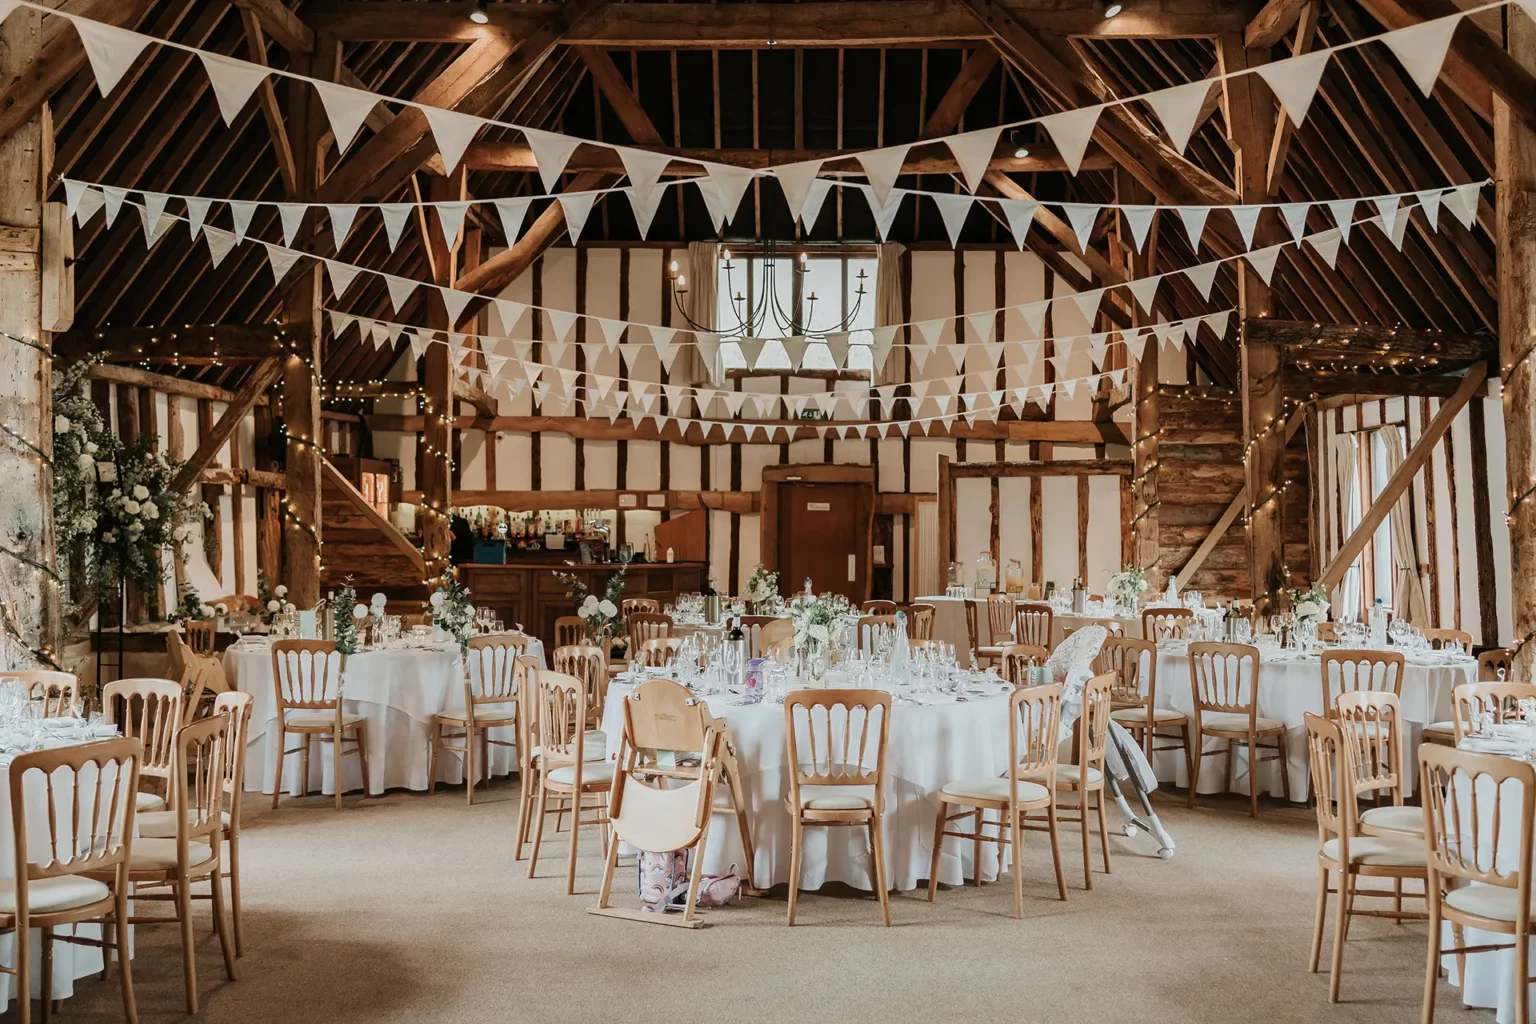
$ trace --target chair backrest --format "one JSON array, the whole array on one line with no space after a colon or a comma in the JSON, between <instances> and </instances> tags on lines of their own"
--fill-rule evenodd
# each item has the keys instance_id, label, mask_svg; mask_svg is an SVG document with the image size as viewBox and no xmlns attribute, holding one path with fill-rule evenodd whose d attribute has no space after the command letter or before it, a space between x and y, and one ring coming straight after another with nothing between
<instances>
[{"instance_id":1,"label":"chair backrest","mask_svg":"<svg viewBox=\"0 0 1536 1024\"><path fill-rule=\"evenodd\" d=\"M74 702L79 693L79 684L76 676L67 672L48 670L5 670L3 675L21 680L27 687L32 700L41 702L44 717L66 717L72 715Z\"/></svg>"},{"instance_id":2,"label":"chair backrest","mask_svg":"<svg viewBox=\"0 0 1536 1024\"><path fill-rule=\"evenodd\" d=\"M126 738L137 739L144 745L139 766L140 773L163 776L169 772L174 758L176 738L182 724L183 690L180 683L171 680L147 678L128 678L107 683L102 692L103 711L106 722L118 725Z\"/></svg>"},{"instance_id":3,"label":"chair backrest","mask_svg":"<svg viewBox=\"0 0 1536 1024\"><path fill-rule=\"evenodd\" d=\"M646 667L661 668L673 666L682 643L682 637L654 637L643 641L639 648L638 655Z\"/></svg>"},{"instance_id":4,"label":"chair backrest","mask_svg":"<svg viewBox=\"0 0 1536 1024\"><path fill-rule=\"evenodd\" d=\"M25 924L27 882L46 878L117 869L122 883L134 831L141 745L137 739L124 738L17 754L8 770L14 864L27 866L25 871L13 871L22 928Z\"/></svg>"},{"instance_id":5,"label":"chair backrest","mask_svg":"<svg viewBox=\"0 0 1536 1024\"><path fill-rule=\"evenodd\" d=\"M554 624L554 633L553 646L557 648L567 646L584 644L587 638L586 631L586 621L580 616L572 615L557 617Z\"/></svg>"},{"instance_id":6,"label":"chair backrest","mask_svg":"<svg viewBox=\"0 0 1536 1024\"><path fill-rule=\"evenodd\" d=\"M1445 745L1425 743L1419 747L1420 793L1425 811L1427 859L1431 887L1444 888L1445 876L1516 890L1516 934L1529 927L1533 824L1536 813L1536 769L1529 763L1500 755L1464 751ZM1515 844L1508 840L1512 831L1519 837Z\"/></svg>"},{"instance_id":7,"label":"chair backrest","mask_svg":"<svg viewBox=\"0 0 1536 1024\"><path fill-rule=\"evenodd\" d=\"M763 656L768 656L774 646L782 641L786 641L792 645L794 632L792 619L786 618L776 618L773 622L764 625L758 639L759 649Z\"/></svg>"},{"instance_id":8,"label":"chair backrest","mask_svg":"<svg viewBox=\"0 0 1536 1024\"><path fill-rule=\"evenodd\" d=\"M1319 621L1316 625L1318 641L1326 642L1338 642L1339 638L1339 631L1335 622L1326 621Z\"/></svg>"},{"instance_id":9,"label":"chair backrest","mask_svg":"<svg viewBox=\"0 0 1536 1024\"><path fill-rule=\"evenodd\" d=\"M1000 634L1012 637L1016 603L1013 595L1005 594L990 594L986 599L987 613L987 626L988 630L985 640L987 645L995 643ZM1049 646L1048 642L1040 645Z\"/></svg>"},{"instance_id":10,"label":"chair backrest","mask_svg":"<svg viewBox=\"0 0 1536 1024\"><path fill-rule=\"evenodd\" d=\"M584 740L587 727L587 691L583 681L574 676L552 671L540 670L535 673L537 698L537 727L542 758L546 769L551 765L580 764L584 755Z\"/></svg>"},{"instance_id":11,"label":"chair backrest","mask_svg":"<svg viewBox=\"0 0 1536 1024\"><path fill-rule=\"evenodd\" d=\"M897 606L895 602L887 600L871 600L862 602L861 611L866 616L893 616L897 610Z\"/></svg>"},{"instance_id":12,"label":"chair backrest","mask_svg":"<svg viewBox=\"0 0 1536 1024\"><path fill-rule=\"evenodd\" d=\"M1049 652L1043 647L1034 644L1016 643L1005 646L1002 651L1000 672L1003 679L1017 687L1029 685L1029 668L1043 666L1049 657Z\"/></svg>"},{"instance_id":13,"label":"chair backrest","mask_svg":"<svg viewBox=\"0 0 1536 1024\"><path fill-rule=\"evenodd\" d=\"M274 682L279 713L286 708L333 709L338 705L343 657L337 650L334 641L285 639L272 642L271 649Z\"/></svg>"},{"instance_id":14,"label":"chair backrest","mask_svg":"<svg viewBox=\"0 0 1536 1024\"><path fill-rule=\"evenodd\" d=\"M215 626L212 620L189 620L185 622L186 636L186 643L192 653L200 655L210 655L215 653Z\"/></svg>"},{"instance_id":15,"label":"chair backrest","mask_svg":"<svg viewBox=\"0 0 1536 1024\"><path fill-rule=\"evenodd\" d=\"M1454 725L1454 737L1457 744L1474 729L1477 718L1485 711L1493 714L1496 723L1520 719L1519 701L1536 698L1536 684L1507 682L1479 682L1459 684L1452 689L1452 717Z\"/></svg>"},{"instance_id":16,"label":"chair backrest","mask_svg":"<svg viewBox=\"0 0 1536 1024\"><path fill-rule=\"evenodd\" d=\"M766 645L763 640L764 631L776 623L788 621L775 616L747 615L741 618L741 626L747 646L748 658L756 658L764 656ZM792 623L790 627L792 633Z\"/></svg>"},{"instance_id":17,"label":"chair backrest","mask_svg":"<svg viewBox=\"0 0 1536 1024\"><path fill-rule=\"evenodd\" d=\"M596 725L600 720L609 682L608 659L603 649L589 644L577 644L555 649L551 659L551 666L555 671L581 679L586 688L589 724Z\"/></svg>"},{"instance_id":18,"label":"chair backrest","mask_svg":"<svg viewBox=\"0 0 1536 1024\"><path fill-rule=\"evenodd\" d=\"M908 633L910 639L920 641L933 640L933 629L936 616L936 607L930 604L922 603L916 603L908 606L906 610L908 621Z\"/></svg>"},{"instance_id":19,"label":"chair backrest","mask_svg":"<svg viewBox=\"0 0 1536 1024\"><path fill-rule=\"evenodd\" d=\"M1304 718L1313 792L1316 798L1316 810L1320 843L1336 837L1340 845L1339 857L1347 864L1349 840L1356 832L1355 824L1357 808L1352 781L1354 773L1351 754L1338 723L1327 718L1307 713Z\"/></svg>"},{"instance_id":20,"label":"chair backrest","mask_svg":"<svg viewBox=\"0 0 1536 1024\"><path fill-rule=\"evenodd\" d=\"M706 734L708 722L716 721L708 715L707 706L680 683L667 679L654 679L638 684L624 699L623 733L629 749L655 766L655 752L701 753L707 750ZM690 772L685 770L682 777L697 777L699 768L695 768ZM658 773L666 773L666 769L657 768Z\"/></svg>"},{"instance_id":21,"label":"chair backrest","mask_svg":"<svg viewBox=\"0 0 1536 1024\"><path fill-rule=\"evenodd\" d=\"M184 640L180 626L173 626L166 633L167 653L169 662L166 674L166 678L185 679L188 665L194 654Z\"/></svg>"},{"instance_id":22,"label":"chair backrest","mask_svg":"<svg viewBox=\"0 0 1536 1024\"><path fill-rule=\"evenodd\" d=\"M1193 622L1194 614L1191 609L1175 606L1154 606L1144 610L1142 616L1142 638L1156 642L1166 639L1182 639L1188 626Z\"/></svg>"},{"instance_id":23,"label":"chair backrest","mask_svg":"<svg viewBox=\"0 0 1536 1024\"><path fill-rule=\"evenodd\" d=\"M191 842L206 839L210 846L218 847L222 825L221 816L227 768L227 746L232 719L225 715L215 715L182 728L178 737L175 765L171 781L173 798L169 803L183 812L176 816L177 828L178 861L184 864L189 862L187 846Z\"/></svg>"},{"instance_id":24,"label":"chair backrest","mask_svg":"<svg viewBox=\"0 0 1536 1024\"><path fill-rule=\"evenodd\" d=\"M1193 697L1197 711L1208 711L1256 716L1256 698L1260 665L1260 651L1251 645L1207 642L1190 643L1188 653L1190 661Z\"/></svg>"},{"instance_id":25,"label":"chair backrest","mask_svg":"<svg viewBox=\"0 0 1536 1024\"><path fill-rule=\"evenodd\" d=\"M1094 663L1094 673L1114 675L1110 688L1111 701L1115 708L1144 707L1151 708L1155 705L1157 650L1155 642L1113 635L1106 638Z\"/></svg>"},{"instance_id":26,"label":"chair backrest","mask_svg":"<svg viewBox=\"0 0 1536 1024\"><path fill-rule=\"evenodd\" d=\"M1053 645L1053 632L1054 610L1048 603L1020 602L1015 607L1015 614L1013 626L1015 640L1020 643L1032 644L1049 650Z\"/></svg>"},{"instance_id":27,"label":"chair backrest","mask_svg":"<svg viewBox=\"0 0 1536 1024\"><path fill-rule=\"evenodd\" d=\"M216 655L197 655L189 654L180 679L185 695L184 699L183 722L189 723L197 718L203 707L203 700L206 695L226 692L230 689L221 658Z\"/></svg>"},{"instance_id":28,"label":"chair backrest","mask_svg":"<svg viewBox=\"0 0 1536 1024\"><path fill-rule=\"evenodd\" d=\"M519 696L516 660L527 651L528 637L520 633L497 633L471 637L465 655L467 674L466 704L508 703Z\"/></svg>"},{"instance_id":29,"label":"chair backrest","mask_svg":"<svg viewBox=\"0 0 1536 1024\"><path fill-rule=\"evenodd\" d=\"M807 786L874 786L876 812L883 810L885 766L892 695L887 691L855 689L793 690L785 700L786 730L790 768L792 807L801 807L800 788Z\"/></svg>"},{"instance_id":30,"label":"chair backrest","mask_svg":"<svg viewBox=\"0 0 1536 1024\"><path fill-rule=\"evenodd\" d=\"M1009 713L1009 762L1013 767L1012 776L1016 779L1045 779L1048 788L1053 785L1060 743L1061 704L1063 687L1058 682L1045 685L1016 689L1010 698Z\"/></svg>"},{"instance_id":31,"label":"chair backrest","mask_svg":"<svg viewBox=\"0 0 1536 1024\"><path fill-rule=\"evenodd\" d=\"M726 722L712 717L704 703L675 681L659 679L640 683L624 700L620 757L609 802L610 821L618 837L646 852L663 852L689 848L696 843L713 810L713 798Z\"/></svg>"},{"instance_id":32,"label":"chair backrest","mask_svg":"<svg viewBox=\"0 0 1536 1024\"><path fill-rule=\"evenodd\" d=\"M231 820L237 824L243 787L243 776L250 721L254 698L251 694L240 691L229 691L218 695L214 700L213 716L226 716L228 724L226 735L224 776L223 781L224 793L230 800Z\"/></svg>"},{"instance_id":33,"label":"chair backrest","mask_svg":"<svg viewBox=\"0 0 1536 1024\"><path fill-rule=\"evenodd\" d=\"M648 598L624 598L619 603L619 609L622 618L627 621L633 613L661 613L661 605L657 600Z\"/></svg>"},{"instance_id":34,"label":"chair backrest","mask_svg":"<svg viewBox=\"0 0 1536 1024\"><path fill-rule=\"evenodd\" d=\"M538 745L538 731L537 727L538 701L536 682L537 673L541 670L538 657L523 654L516 659L514 668L519 695L515 725L517 757L522 778L529 778L533 749Z\"/></svg>"},{"instance_id":35,"label":"chair backrest","mask_svg":"<svg viewBox=\"0 0 1536 1024\"><path fill-rule=\"evenodd\" d=\"M1081 770L1079 778L1086 781L1089 767L1103 770L1113 707L1111 691L1116 678L1113 673L1104 673L1091 678L1085 683L1082 693L1082 712L1075 725L1076 762Z\"/></svg>"},{"instance_id":36,"label":"chair backrest","mask_svg":"<svg viewBox=\"0 0 1536 1024\"><path fill-rule=\"evenodd\" d=\"M1404 764L1401 710L1398 694L1384 690L1356 690L1339 694L1331 716L1338 722L1343 740L1350 749L1353 772L1352 779L1356 797L1365 792L1387 791L1394 796L1394 804L1401 805Z\"/></svg>"},{"instance_id":37,"label":"chair backrest","mask_svg":"<svg viewBox=\"0 0 1536 1024\"><path fill-rule=\"evenodd\" d=\"M974 652L982 643L979 622L980 617L979 602L972 599L963 599L963 605L966 622L967 633L970 651ZM990 645L990 636L987 641Z\"/></svg>"},{"instance_id":38,"label":"chair backrest","mask_svg":"<svg viewBox=\"0 0 1536 1024\"><path fill-rule=\"evenodd\" d=\"M882 629L889 630L894 634L896 622L894 614L888 615L865 615L858 620L856 628L857 643L860 650L871 652L876 649L877 639Z\"/></svg>"},{"instance_id":39,"label":"chair backrest","mask_svg":"<svg viewBox=\"0 0 1536 1024\"><path fill-rule=\"evenodd\" d=\"M1044 595L1043 586L1038 583L1031 583L1027 590L1027 599L1031 601L1040 601L1044 599Z\"/></svg>"},{"instance_id":40,"label":"chair backrest","mask_svg":"<svg viewBox=\"0 0 1536 1024\"><path fill-rule=\"evenodd\" d=\"M1495 648L1482 652L1478 657L1478 681L1503 681L1512 678L1514 652L1506 648Z\"/></svg>"},{"instance_id":41,"label":"chair backrest","mask_svg":"<svg viewBox=\"0 0 1536 1024\"><path fill-rule=\"evenodd\" d=\"M1325 714L1332 718L1337 700L1341 694L1364 690L1389 692L1400 697L1406 661L1401 653L1366 649L1342 649L1322 652L1320 659L1322 692Z\"/></svg>"},{"instance_id":42,"label":"chair backrest","mask_svg":"<svg viewBox=\"0 0 1536 1024\"><path fill-rule=\"evenodd\" d=\"M648 612L636 612L627 617L626 624L632 647L640 646L647 640L657 637L669 637L674 635L674 623L671 617L660 613Z\"/></svg>"},{"instance_id":43,"label":"chair backrest","mask_svg":"<svg viewBox=\"0 0 1536 1024\"><path fill-rule=\"evenodd\" d=\"M1427 628L1420 631L1423 637L1428 640L1432 649L1440 650L1454 642L1460 643L1464 651L1471 653L1473 642L1471 634L1464 630L1445 628Z\"/></svg>"}]
</instances>

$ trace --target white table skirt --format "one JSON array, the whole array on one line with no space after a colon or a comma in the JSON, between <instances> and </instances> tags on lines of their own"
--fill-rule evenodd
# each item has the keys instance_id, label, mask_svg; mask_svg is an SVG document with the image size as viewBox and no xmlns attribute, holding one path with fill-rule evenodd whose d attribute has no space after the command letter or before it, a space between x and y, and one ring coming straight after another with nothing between
<instances>
[{"instance_id":1,"label":"white table skirt","mask_svg":"<svg viewBox=\"0 0 1536 1024\"><path fill-rule=\"evenodd\" d=\"M1289 799L1300 803L1307 799L1310 771L1305 732L1305 714L1323 714L1321 662L1315 657L1278 661L1265 658L1261 663L1257 715L1282 722L1288 727L1284 739L1290 788ZM1404 668L1401 699L1407 765L1414 765L1423 726L1451 717L1451 690L1459 683L1476 680L1476 660L1467 658L1453 665L1431 666L1409 663ZM1160 708L1193 716L1194 701L1188 657L1180 644L1174 649L1159 648L1156 704ZM1225 787L1226 771L1225 741L1206 738L1198 790L1203 793L1219 792ZM1181 749L1154 755L1154 766L1160 780L1188 786L1187 770ZM1239 750L1233 772L1232 792L1248 793L1246 744L1234 744ZM1266 762L1259 791L1282 797L1278 763ZM1415 772L1404 772L1405 795L1411 793Z\"/></svg>"},{"instance_id":2,"label":"white table skirt","mask_svg":"<svg viewBox=\"0 0 1536 1024\"><path fill-rule=\"evenodd\" d=\"M928 877L939 788L954 781L1004 775L1008 761L1008 697L1000 696L923 706L900 703L892 707L887 755L884 829L887 883L895 889L911 890ZM785 803L790 787L785 711L782 704L735 705L736 697L709 697L710 713L727 718L741 769L755 853L756 884L767 886L790 881L791 823ZM873 891L867 829L809 827L805 831L801 886L810 891L834 880ZM721 814L711 824L704 865L705 872L744 871L743 850L731 816ZM971 842L952 838L945 842L939 875L944 884L957 884L973 876ZM617 681L610 686L603 721L611 758L616 755L622 731L621 701L633 688ZM1048 838L1033 833L1027 841L1029 872L1045 864L1041 878L1049 878ZM999 872L996 844L986 843L983 850L983 879L995 879Z\"/></svg>"},{"instance_id":3,"label":"white table skirt","mask_svg":"<svg viewBox=\"0 0 1536 1024\"><path fill-rule=\"evenodd\" d=\"M344 711L364 715L371 796L391 789L427 790L433 716L464 711L464 680L462 662L455 644L440 647L361 652L348 657L344 690ZM232 685L254 695L247 753L245 790L272 794L277 767L276 692L269 649L232 646L225 651L226 670ZM308 792L335 793L330 744L312 741ZM438 762L437 781L452 784L464 781L463 758L453 751L444 751ZM491 745L491 775L506 775L516 769L516 752L510 747ZM283 789L297 794L301 759L295 752L283 760ZM343 759L343 793L361 788L359 759L349 755ZM515 742L515 730L507 726L489 731L493 739ZM544 666L544 652L540 641L532 638L528 651ZM297 736L289 735L289 748L299 745Z\"/></svg>"}]
</instances>

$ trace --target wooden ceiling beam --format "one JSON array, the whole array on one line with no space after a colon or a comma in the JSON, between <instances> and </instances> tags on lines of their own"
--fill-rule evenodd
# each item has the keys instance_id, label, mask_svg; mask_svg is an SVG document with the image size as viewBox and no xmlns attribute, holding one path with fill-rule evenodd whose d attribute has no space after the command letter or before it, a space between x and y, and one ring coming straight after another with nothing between
<instances>
[{"instance_id":1,"label":"wooden ceiling beam","mask_svg":"<svg viewBox=\"0 0 1536 1024\"><path fill-rule=\"evenodd\" d=\"M256 366L210 430L203 433L196 451L180 468L167 487L173 494L182 491L197 481L203 470L207 468L236 430L245 416L272 385L283 375L283 361L275 356L266 359Z\"/></svg>"},{"instance_id":2,"label":"wooden ceiling beam","mask_svg":"<svg viewBox=\"0 0 1536 1024\"><path fill-rule=\"evenodd\" d=\"M279 0L228 0L232 5L240 9L243 18L248 15L256 20L264 32L291 54L308 54L313 52L315 44L314 32L302 19Z\"/></svg>"},{"instance_id":3,"label":"wooden ceiling beam","mask_svg":"<svg viewBox=\"0 0 1536 1024\"><path fill-rule=\"evenodd\" d=\"M1271 47L1280 41L1298 21L1306 8L1314 0L1270 0L1245 27L1243 45L1250 49Z\"/></svg>"},{"instance_id":4,"label":"wooden ceiling beam","mask_svg":"<svg viewBox=\"0 0 1536 1024\"><path fill-rule=\"evenodd\" d=\"M1347 353L1363 362L1382 356L1401 355L1429 355L1451 360L1475 361L1489 358L1496 352L1496 340L1489 336L1364 324L1313 323L1266 318L1255 318L1244 322L1245 336L1251 341L1283 345L1301 354L1321 351Z\"/></svg>"},{"instance_id":5,"label":"wooden ceiling beam","mask_svg":"<svg viewBox=\"0 0 1536 1024\"><path fill-rule=\"evenodd\" d=\"M1280 103L1276 118L1276 125L1269 154L1266 178L1266 194L1272 198L1279 194L1295 128L1284 105ZM1306 0L1297 12L1296 33L1290 49L1292 56L1304 54L1311 50L1315 38L1320 11L1320 0ZM1252 25L1244 43L1249 49L1261 44L1246 41L1252 34ZM1272 0L1266 10L1281 4L1286 0Z\"/></svg>"},{"instance_id":6,"label":"wooden ceiling beam","mask_svg":"<svg viewBox=\"0 0 1536 1024\"><path fill-rule=\"evenodd\" d=\"M283 114L278 102L272 76L267 76L258 86L257 95L260 108L267 125L285 196L291 200L298 196L298 173ZM240 11L250 61L268 67L266 42L261 20L249 6L240 5Z\"/></svg>"},{"instance_id":7,"label":"wooden ceiling beam","mask_svg":"<svg viewBox=\"0 0 1536 1024\"><path fill-rule=\"evenodd\" d=\"M1308 371L1288 369L1282 378L1286 398L1304 399L1313 395L1364 394L1393 397L1432 397L1447 398L1454 395L1463 382L1463 377L1458 375L1372 373L1361 372ZM1481 371L1483 364L1476 364L1475 370Z\"/></svg>"},{"instance_id":8,"label":"wooden ceiling beam","mask_svg":"<svg viewBox=\"0 0 1536 1024\"><path fill-rule=\"evenodd\" d=\"M294 329L278 324L213 324L76 329L56 335L54 341L54 355L62 359L77 359L98 356L109 362L152 362L173 364L183 360L264 360L288 351L285 335L298 336Z\"/></svg>"},{"instance_id":9,"label":"wooden ceiling beam","mask_svg":"<svg viewBox=\"0 0 1536 1024\"><path fill-rule=\"evenodd\" d=\"M659 147L664 146L664 141L628 83L605 49L584 45L577 45L572 48L586 65L595 85L614 110L628 132L632 141L638 144Z\"/></svg>"},{"instance_id":10,"label":"wooden ceiling beam","mask_svg":"<svg viewBox=\"0 0 1536 1024\"><path fill-rule=\"evenodd\" d=\"M1002 59L994 46L985 44L974 51L968 58L925 123L919 138L932 139L947 135L955 130L971 102Z\"/></svg>"}]
</instances>

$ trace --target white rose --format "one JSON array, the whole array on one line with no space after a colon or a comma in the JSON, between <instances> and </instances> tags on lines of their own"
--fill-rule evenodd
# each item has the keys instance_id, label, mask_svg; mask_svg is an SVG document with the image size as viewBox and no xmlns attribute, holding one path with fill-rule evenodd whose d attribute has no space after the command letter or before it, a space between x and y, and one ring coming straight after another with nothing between
<instances>
[{"instance_id":1,"label":"white rose","mask_svg":"<svg viewBox=\"0 0 1536 1024\"><path fill-rule=\"evenodd\" d=\"M111 492L110 497L115 499L120 498L122 493L120 489L114 487Z\"/></svg>"},{"instance_id":2,"label":"white rose","mask_svg":"<svg viewBox=\"0 0 1536 1024\"><path fill-rule=\"evenodd\" d=\"M1295 607L1294 612L1297 617L1306 618L1314 618L1318 617L1321 611L1319 605L1315 602L1309 600L1300 602Z\"/></svg>"},{"instance_id":3,"label":"white rose","mask_svg":"<svg viewBox=\"0 0 1536 1024\"><path fill-rule=\"evenodd\" d=\"M144 485L140 484L134 486L132 493L133 497L140 501L148 500L150 494L149 490Z\"/></svg>"},{"instance_id":4,"label":"white rose","mask_svg":"<svg viewBox=\"0 0 1536 1024\"><path fill-rule=\"evenodd\" d=\"M366 618L368 614L368 607L358 602L354 607L352 612L354 619L360 620Z\"/></svg>"},{"instance_id":5,"label":"white rose","mask_svg":"<svg viewBox=\"0 0 1536 1024\"><path fill-rule=\"evenodd\" d=\"M109 544L115 543L115 533L112 531L105 531L101 538L104 543Z\"/></svg>"},{"instance_id":6,"label":"white rose","mask_svg":"<svg viewBox=\"0 0 1536 1024\"><path fill-rule=\"evenodd\" d=\"M370 603L373 607L380 608L384 607L387 603L387 599L385 594L381 592L377 592L372 595Z\"/></svg>"},{"instance_id":7,"label":"white rose","mask_svg":"<svg viewBox=\"0 0 1536 1024\"><path fill-rule=\"evenodd\" d=\"M84 451L87 453L94 454L98 451L98 447L96 443L88 440L83 446Z\"/></svg>"},{"instance_id":8,"label":"white rose","mask_svg":"<svg viewBox=\"0 0 1536 1024\"><path fill-rule=\"evenodd\" d=\"M136 515L141 511L141 507L139 503L131 499L123 499L122 506L125 511L132 515Z\"/></svg>"},{"instance_id":9,"label":"white rose","mask_svg":"<svg viewBox=\"0 0 1536 1024\"><path fill-rule=\"evenodd\" d=\"M439 609L445 604L445 594L441 591L436 591L431 595L430 603L433 608Z\"/></svg>"},{"instance_id":10,"label":"white rose","mask_svg":"<svg viewBox=\"0 0 1536 1024\"><path fill-rule=\"evenodd\" d=\"M282 609L284 613L293 614L296 610L296 606L290 602L284 604Z\"/></svg>"},{"instance_id":11,"label":"white rose","mask_svg":"<svg viewBox=\"0 0 1536 1024\"><path fill-rule=\"evenodd\" d=\"M584 619L588 619L597 613L595 609L582 606L577 609L578 616Z\"/></svg>"},{"instance_id":12,"label":"white rose","mask_svg":"<svg viewBox=\"0 0 1536 1024\"><path fill-rule=\"evenodd\" d=\"M270 600L266 606L268 612L275 613L279 612L281 609L281 605L279 601L275 600Z\"/></svg>"},{"instance_id":13,"label":"white rose","mask_svg":"<svg viewBox=\"0 0 1536 1024\"><path fill-rule=\"evenodd\" d=\"M65 416L61 414L55 416L54 426L55 434L66 434L70 431L71 424L70 420Z\"/></svg>"},{"instance_id":14,"label":"white rose","mask_svg":"<svg viewBox=\"0 0 1536 1024\"><path fill-rule=\"evenodd\" d=\"M617 607L610 601L605 599L600 602L598 607L603 615L611 617L617 615Z\"/></svg>"},{"instance_id":15,"label":"white rose","mask_svg":"<svg viewBox=\"0 0 1536 1024\"><path fill-rule=\"evenodd\" d=\"M201 604L199 610L199 614L204 618L212 617L215 613L215 609L207 604Z\"/></svg>"},{"instance_id":16,"label":"white rose","mask_svg":"<svg viewBox=\"0 0 1536 1024\"><path fill-rule=\"evenodd\" d=\"M136 520L129 525L128 529L130 536L137 537L144 529L142 522Z\"/></svg>"},{"instance_id":17,"label":"white rose","mask_svg":"<svg viewBox=\"0 0 1536 1024\"><path fill-rule=\"evenodd\" d=\"M151 519L158 519L159 515L158 507L152 502L147 502L142 505L142 510L144 515Z\"/></svg>"},{"instance_id":18,"label":"white rose","mask_svg":"<svg viewBox=\"0 0 1536 1024\"><path fill-rule=\"evenodd\" d=\"M218 603L213 610L219 615L228 615L228 606L224 603Z\"/></svg>"},{"instance_id":19,"label":"white rose","mask_svg":"<svg viewBox=\"0 0 1536 1024\"><path fill-rule=\"evenodd\" d=\"M90 454L82 452L78 457L77 461L78 467L81 471L88 471L93 467L95 459Z\"/></svg>"},{"instance_id":20,"label":"white rose","mask_svg":"<svg viewBox=\"0 0 1536 1024\"><path fill-rule=\"evenodd\" d=\"M284 585L279 585L273 589L274 595L279 598L285 597L288 592L288 588Z\"/></svg>"},{"instance_id":21,"label":"white rose","mask_svg":"<svg viewBox=\"0 0 1536 1024\"><path fill-rule=\"evenodd\" d=\"M599 598L595 595L589 594L582 603L581 608L587 611L597 610L599 604Z\"/></svg>"}]
</instances>

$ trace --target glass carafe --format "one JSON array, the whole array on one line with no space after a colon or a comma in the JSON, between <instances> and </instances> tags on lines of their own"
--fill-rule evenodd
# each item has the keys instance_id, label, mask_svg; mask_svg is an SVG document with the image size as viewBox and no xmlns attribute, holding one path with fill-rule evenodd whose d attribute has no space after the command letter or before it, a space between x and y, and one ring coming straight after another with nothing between
<instances>
[{"instance_id":1,"label":"glass carafe","mask_svg":"<svg viewBox=\"0 0 1536 1024\"><path fill-rule=\"evenodd\" d=\"M985 597L997 591L997 566L989 550L983 550L978 556L975 563L975 596L980 597Z\"/></svg>"},{"instance_id":2,"label":"glass carafe","mask_svg":"<svg viewBox=\"0 0 1536 1024\"><path fill-rule=\"evenodd\" d=\"M1024 575L1021 561L1016 558L1010 558L1007 563L1005 579L1005 589L1008 594L1022 594L1025 588Z\"/></svg>"}]
</instances>

